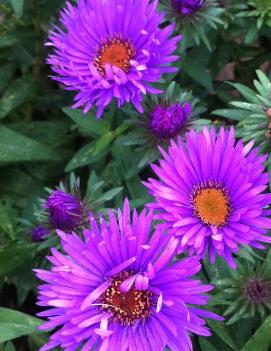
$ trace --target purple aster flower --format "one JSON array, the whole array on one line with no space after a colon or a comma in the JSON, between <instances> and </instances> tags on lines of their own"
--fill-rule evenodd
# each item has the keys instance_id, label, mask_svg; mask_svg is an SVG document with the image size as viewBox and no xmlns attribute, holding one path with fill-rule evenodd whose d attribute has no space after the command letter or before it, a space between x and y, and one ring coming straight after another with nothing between
<instances>
[{"instance_id":1,"label":"purple aster flower","mask_svg":"<svg viewBox=\"0 0 271 351\"><path fill-rule=\"evenodd\" d=\"M203 0L171 0L172 4L172 7L179 13L185 16L193 14L203 7Z\"/></svg>"},{"instance_id":2,"label":"purple aster flower","mask_svg":"<svg viewBox=\"0 0 271 351\"><path fill-rule=\"evenodd\" d=\"M160 212L156 217L165 221L171 233L180 239L180 252L189 249L191 254L195 252L202 257L209 251L211 262L214 262L216 253L225 258L230 266L236 267L232 255L238 252L238 245L249 245L261 249L265 247L260 242L271 243L271 237L266 235L271 226L270 211L265 208L271 203L270 193L263 193L268 187L268 174L264 172L264 163L267 158L267 155L256 155L260 151L256 148L252 149L253 141L244 146L242 140L236 143L233 128L226 132L222 127L217 136L214 128L209 131L205 128L203 132L197 133L193 130L186 134L186 145L180 138L177 145L173 140L168 154L161 150L164 157L160 162L160 166L152 165L154 172L160 177L159 181L152 179L146 185L155 197L156 203L149 205Z\"/></svg>"},{"instance_id":3,"label":"purple aster flower","mask_svg":"<svg viewBox=\"0 0 271 351\"><path fill-rule=\"evenodd\" d=\"M150 113L150 118L149 122L150 128L153 134L158 138L165 139L172 138L179 134L181 130L182 130L190 115L192 108L191 104L187 102L187 103L183 104L177 103L170 105L166 105L160 104L154 107L154 108Z\"/></svg>"},{"instance_id":4,"label":"purple aster flower","mask_svg":"<svg viewBox=\"0 0 271 351\"><path fill-rule=\"evenodd\" d=\"M77 91L73 108L84 107L84 112L89 111L93 105L97 105L97 118L101 117L105 108L113 98L117 99L119 108L126 102L132 102L138 111L143 112L141 104L142 100L142 95L147 93L156 94L162 92L150 85L159 80L162 74L175 72L176 68L170 66L170 63L176 61L179 57L172 55L182 36L170 37L174 29L174 23L160 30L159 26L163 20L163 15L158 13L157 8L158 1L142 0L112 0L108 1L94 0L79 0L76 8L68 2L61 14L61 21L64 31L55 25L55 30L50 33L48 45L53 46L55 50L54 54L50 55L48 61L52 66L53 71L57 74L54 79L63 84L67 90Z\"/></svg>"},{"instance_id":5,"label":"purple aster flower","mask_svg":"<svg viewBox=\"0 0 271 351\"><path fill-rule=\"evenodd\" d=\"M69 231L74 229L82 223L84 218L84 207L80 200L76 196L67 193L61 190L54 190L50 195L45 203L44 207L48 211L49 215L50 222L54 229L59 229Z\"/></svg>"},{"instance_id":6,"label":"purple aster flower","mask_svg":"<svg viewBox=\"0 0 271 351\"><path fill-rule=\"evenodd\" d=\"M31 238L33 242L39 242L43 240L48 236L50 232L49 229L41 225L37 225L39 226L34 227L31 232Z\"/></svg>"},{"instance_id":7,"label":"purple aster flower","mask_svg":"<svg viewBox=\"0 0 271 351\"><path fill-rule=\"evenodd\" d=\"M195 305L206 305L209 298L204 294L213 288L209 285L202 285L200 281L192 279L193 275L199 272L201 266L197 257L186 258L174 263L172 259L176 253L177 239L166 234L160 227L150 236L154 216L145 210L140 214L134 211L131 220L128 200L126 201L123 212L118 211L118 220L110 210L108 225L102 217L99 226L90 214L91 229L83 231L84 239L79 238L76 234L67 234L58 230L65 255L52 248L52 255L49 259L53 265L50 271L36 270L37 276L47 283L39 287L39 305L52 307L38 315L42 317L48 317L48 321L39 328L43 330L57 328L56 332L52 335L48 344L40 350L45 351L58 346L67 351L75 350L88 351L94 348L98 351L118 350L127 351L163 351L167 345L172 351L182 350L187 351L193 349L189 334L190 332L209 337L210 333L205 324L204 317L218 319L222 318L211 312L200 309Z\"/></svg>"}]
</instances>

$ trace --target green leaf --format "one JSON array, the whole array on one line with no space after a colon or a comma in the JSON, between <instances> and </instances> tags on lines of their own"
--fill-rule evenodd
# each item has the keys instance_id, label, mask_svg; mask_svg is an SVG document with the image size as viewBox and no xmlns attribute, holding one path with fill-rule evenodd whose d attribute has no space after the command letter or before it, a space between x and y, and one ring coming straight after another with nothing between
<instances>
[{"instance_id":1,"label":"green leaf","mask_svg":"<svg viewBox=\"0 0 271 351\"><path fill-rule=\"evenodd\" d=\"M262 111L263 111L263 109L261 105L257 105L255 104L249 103L238 101L235 101L231 102L231 105L241 109L244 109L250 112L254 112L258 113Z\"/></svg>"},{"instance_id":2,"label":"green leaf","mask_svg":"<svg viewBox=\"0 0 271 351\"><path fill-rule=\"evenodd\" d=\"M7 86L11 80L13 76L15 69L14 65L10 63L9 63L5 65L2 65L0 72L0 93L2 93Z\"/></svg>"},{"instance_id":3,"label":"green leaf","mask_svg":"<svg viewBox=\"0 0 271 351\"><path fill-rule=\"evenodd\" d=\"M98 154L94 154L95 150L95 142L91 142L86 145L79 150L73 157L66 166L65 171L68 172L75 170L77 168L81 167L95 163L103 158L108 153L109 149L110 148L106 148L99 153Z\"/></svg>"},{"instance_id":4,"label":"green leaf","mask_svg":"<svg viewBox=\"0 0 271 351\"><path fill-rule=\"evenodd\" d=\"M10 0L10 2L17 16L19 17L21 16L23 12L24 0Z\"/></svg>"},{"instance_id":5,"label":"green leaf","mask_svg":"<svg viewBox=\"0 0 271 351\"><path fill-rule=\"evenodd\" d=\"M270 333L271 327L271 314L258 329L256 332L244 346L241 350L242 351L268 351L271 344L271 331Z\"/></svg>"},{"instance_id":6,"label":"green leaf","mask_svg":"<svg viewBox=\"0 0 271 351\"><path fill-rule=\"evenodd\" d=\"M100 152L107 148L112 143L115 138L116 135L115 134L113 131L108 131L107 133L103 135L100 139L97 140L95 150L94 155L97 155L96 156L100 154Z\"/></svg>"},{"instance_id":7,"label":"green leaf","mask_svg":"<svg viewBox=\"0 0 271 351\"><path fill-rule=\"evenodd\" d=\"M9 124L9 128L14 130L14 131L22 134L25 136L38 141L43 144L47 145L54 149L66 144L71 140L73 140L75 133L70 133L70 121L66 119L63 121L36 121L29 123L22 122Z\"/></svg>"},{"instance_id":8,"label":"green leaf","mask_svg":"<svg viewBox=\"0 0 271 351\"><path fill-rule=\"evenodd\" d=\"M35 244L26 244L24 245L14 246L6 248L4 248L0 247L0 277L3 277L12 272L22 265L24 263L31 259L34 255L35 250L36 246Z\"/></svg>"},{"instance_id":9,"label":"green leaf","mask_svg":"<svg viewBox=\"0 0 271 351\"><path fill-rule=\"evenodd\" d=\"M85 114L80 110L76 110L66 107L62 109L64 113L74 121L78 126L80 131L85 134L93 136L93 133L101 136L107 132L110 128L110 126L108 122L104 120L100 119L101 120L96 120L95 116L93 114L89 113Z\"/></svg>"},{"instance_id":10,"label":"green leaf","mask_svg":"<svg viewBox=\"0 0 271 351\"><path fill-rule=\"evenodd\" d=\"M240 121L244 119L248 116L248 111L241 110L235 109L220 109L212 112L213 115L218 115L216 116L225 117L234 120Z\"/></svg>"},{"instance_id":11,"label":"green leaf","mask_svg":"<svg viewBox=\"0 0 271 351\"><path fill-rule=\"evenodd\" d=\"M99 198L94 202L103 202L112 200L113 198L123 190L123 187L118 187L113 189L112 189L106 192Z\"/></svg>"},{"instance_id":12,"label":"green leaf","mask_svg":"<svg viewBox=\"0 0 271 351\"><path fill-rule=\"evenodd\" d=\"M185 63L183 68L184 70L190 77L201 85L209 91L213 91L213 85L212 78L210 74L205 67L202 66L196 61L187 63Z\"/></svg>"},{"instance_id":13,"label":"green leaf","mask_svg":"<svg viewBox=\"0 0 271 351\"><path fill-rule=\"evenodd\" d=\"M188 54L183 63L183 69L190 77L201 85L209 91L213 91L213 84L211 75L207 67L209 61L211 56L209 51L202 45L195 48Z\"/></svg>"},{"instance_id":14,"label":"green leaf","mask_svg":"<svg viewBox=\"0 0 271 351\"><path fill-rule=\"evenodd\" d=\"M54 161L59 159L58 155L52 150L48 147L34 140L24 136L6 127L2 126L0 129L0 164L12 163L14 162L37 161Z\"/></svg>"},{"instance_id":15,"label":"green leaf","mask_svg":"<svg viewBox=\"0 0 271 351\"><path fill-rule=\"evenodd\" d=\"M11 112L25 102L31 95L33 93L34 87L32 79L28 76L24 76L24 77L18 79L13 82L7 89L0 100L0 118L4 118L5 117Z\"/></svg>"},{"instance_id":16,"label":"green leaf","mask_svg":"<svg viewBox=\"0 0 271 351\"><path fill-rule=\"evenodd\" d=\"M6 308L0 308L0 343L2 343L19 337L28 335L41 332L37 330L39 325L43 322L39 319L20 312L16 311Z\"/></svg>"},{"instance_id":17,"label":"green leaf","mask_svg":"<svg viewBox=\"0 0 271 351\"><path fill-rule=\"evenodd\" d=\"M12 342L10 341L8 342L7 343L4 348L4 351L16 351L16 350Z\"/></svg>"},{"instance_id":18,"label":"green leaf","mask_svg":"<svg viewBox=\"0 0 271 351\"><path fill-rule=\"evenodd\" d=\"M1 32L0 39L0 48L6 48L11 47L18 44L20 39L15 36L10 34L3 35Z\"/></svg>"},{"instance_id":19,"label":"green leaf","mask_svg":"<svg viewBox=\"0 0 271 351\"><path fill-rule=\"evenodd\" d=\"M3 231L5 233L12 239L15 239L14 230L11 222L7 211L5 207L1 201L0 202L0 227Z\"/></svg>"},{"instance_id":20,"label":"green leaf","mask_svg":"<svg viewBox=\"0 0 271 351\"><path fill-rule=\"evenodd\" d=\"M253 104L258 104L259 102L255 93L255 91L241 84L237 83L233 83L229 82L228 84L229 84L237 89L242 95L247 100Z\"/></svg>"},{"instance_id":21,"label":"green leaf","mask_svg":"<svg viewBox=\"0 0 271 351\"><path fill-rule=\"evenodd\" d=\"M98 177L95 172L96 171L92 171L89 177L87 185L87 193L90 195L94 193L100 189L103 186L104 182L105 181L100 181Z\"/></svg>"},{"instance_id":22,"label":"green leaf","mask_svg":"<svg viewBox=\"0 0 271 351\"><path fill-rule=\"evenodd\" d=\"M225 325L223 323L212 320L208 320L208 324L211 328L227 345L231 347L232 350L239 351L235 342Z\"/></svg>"},{"instance_id":23,"label":"green leaf","mask_svg":"<svg viewBox=\"0 0 271 351\"><path fill-rule=\"evenodd\" d=\"M249 28L245 38L244 42L247 46L248 45L254 44L253 43L257 38L259 34L259 33L256 23L252 25Z\"/></svg>"},{"instance_id":24,"label":"green leaf","mask_svg":"<svg viewBox=\"0 0 271 351\"><path fill-rule=\"evenodd\" d=\"M201 346L202 351L218 351L217 348L216 348L205 338L199 338L200 348Z\"/></svg>"}]
</instances>

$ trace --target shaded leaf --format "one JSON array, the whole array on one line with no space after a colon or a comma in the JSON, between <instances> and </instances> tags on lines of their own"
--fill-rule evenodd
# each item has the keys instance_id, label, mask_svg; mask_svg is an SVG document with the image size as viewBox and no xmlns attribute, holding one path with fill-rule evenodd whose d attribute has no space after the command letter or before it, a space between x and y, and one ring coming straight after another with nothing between
<instances>
[{"instance_id":1,"label":"shaded leaf","mask_svg":"<svg viewBox=\"0 0 271 351\"><path fill-rule=\"evenodd\" d=\"M96 120L95 116L93 114L89 113L85 114L80 110L75 110L67 107L62 109L64 113L74 121L78 126L81 132L86 134L93 135L93 133L97 134L98 135L102 135L106 133L110 128L110 127L109 123L104 120L100 119L101 120Z\"/></svg>"},{"instance_id":2,"label":"shaded leaf","mask_svg":"<svg viewBox=\"0 0 271 351\"><path fill-rule=\"evenodd\" d=\"M239 351L235 342L225 325L223 323L212 320L208 320L208 324L212 329L227 345L231 347L232 350Z\"/></svg>"},{"instance_id":3,"label":"shaded leaf","mask_svg":"<svg viewBox=\"0 0 271 351\"><path fill-rule=\"evenodd\" d=\"M112 199L123 190L123 187L118 187L113 189L112 189L106 192L99 198L94 202L101 202L110 201Z\"/></svg>"},{"instance_id":4,"label":"shaded leaf","mask_svg":"<svg viewBox=\"0 0 271 351\"><path fill-rule=\"evenodd\" d=\"M271 331L270 333L271 327L271 317L270 315L258 329L256 332L244 346L241 350L242 351L268 351L271 344Z\"/></svg>"},{"instance_id":5,"label":"shaded leaf","mask_svg":"<svg viewBox=\"0 0 271 351\"><path fill-rule=\"evenodd\" d=\"M24 136L8 128L2 126L0 129L0 164L15 162L36 161L49 161L58 160L58 155L52 150L48 147L34 140Z\"/></svg>"},{"instance_id":6,"label":"shaded leaf","mask_svg":"<svg viewBox=\"0 0 271 351\"><path fill-rule=\"evenodd\" d=\"M199 341L202 351L218 351L218 349L214 346L213 346L210 341L205 338L199 338Z\"/></svg>"},{"instance_id":7,"label":"shaded leaf","mask_svg":"<svg viewBox=\"0 0 271 351\"><path fill-rule=\"evenodd\" d=\"M12 239L14 239L15 238L14 231L13 227L6 209L2 202L0 200L0 227L3 231L5 233Z\"/></svg>"},{"instance_id":8,"label":"shaded leaf","mask_svg":"<svg viewBox=\"0 0 271 351\"><path fill-rule=\"evenodd\" d=\"M10 273L14 270L21 266L24 263L32 258L34 254L34 251L36 247L36 245L32 244L24 244L26 245L14 246L6 248L1 248L0 246L0 277L2 277Z\"/></svg>"},{"instance_id":9,"label":"shaded leaf","mask_svg":"<svg viewBox=\"0 0 271 351\"><path fill-rule=\"evenodd\" d=\"M95 155L95 142L91 142L86 145L79 150L68 163L65 169L66 173L76 169L77 168L92 164L98 161L108 154L109 148L106 148L99 153Z\"/></svg>"},{"instance_id":10,"label":"shaded leaf","mask_svg":"<svg viewBox=\"0 0 271 351\"><path fill-rule=\"evenodd\" d=\"M5 117L12 111L18 107L26 101L27 99L33 92L34 87L32 79L28 76L25 76L14 81L7 89L0 100L0 118L4 118Z\"/></svg>"},{"instance_id":11,"label":"shaded leaf","mask_svg":"<svg viewBox=\"0 0 271 351\"><path fill-rule=\"evenodd\" d=\"M23 12L24 0L10 0L10 2L14 10L15 14L19 17L21 16Z\"/></svg>"},{"instance_id":12,"label":"shaded leaf","mask_svg":"<svg viewBox=\"0 0 271 351\"><path fill-rule=\"evenodd\" d=\"M36 328L43 322L39 319L23 313L6 308L0 308L0 343L18 338L18 337L32 334L40 332Z\"/></svg>"},{"instance_id":13,"label":"shaded leaf","mask_svg":"<svg viewBox=\"0 0 271 351\"><path fill-rule=\"evenodd\" d=\"M248 114L248 112L243 110L233 109L220 109L212 112L213 115L217 115L217 116L229 118L233 120L241 121L241 120L246 118Z\"/></svg>"}]
</instances>

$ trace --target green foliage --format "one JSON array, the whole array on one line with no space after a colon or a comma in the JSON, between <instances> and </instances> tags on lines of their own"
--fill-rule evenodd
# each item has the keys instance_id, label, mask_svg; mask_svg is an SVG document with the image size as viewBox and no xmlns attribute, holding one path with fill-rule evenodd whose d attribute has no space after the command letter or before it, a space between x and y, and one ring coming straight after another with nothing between
<instances>
[{"instance_id":1,"label":"green foliage","mask_svg":"<svg viewBox=\"0 0 271 351\"><path fill-rule=\"evenodd\" d=\"M41 320L38 319L20 312L5 308L0 308L0 328L1 332L0 339L0 343L7 341L12 340L19 337L23 335L28 335L38 333L37 328L41 323Z\"/></svg>"},{"instance_id":2,"label":"green foliage","mask_svg":"<svg viewBox=\"0 0 271 351\"><path fill-rule=\"evenodd\" d=\"M246 101L231 101L230 104L234 108L213 111L213 114L239 121L236 127L237 135L247 141L254 140L260 147L262 153L268 153L271 145L271 114L271 110L269 110L271 106L271 81L261 70L257 70L256 73L258 79L253 81L255 90L252 89L242 84L236 83L230 83L241 95ZM270 165L270 158L269 160L269 167Z\"/></svg>"},{"instance_id":3,"label":"green foliage","mask_svg":"<svg viewBox=\"0 0 271 351\"><path fill-rule=\"evenodd\" d=\"M227 307L224 312L224 315L227 319L226 323L230 325L235 323L243 318L246 319L250 318L254 320L259 317L264 318L271 312L271 281L270 277L271 267L271 252L269 251L265 257L255 255L250 248L251 252L241 252L237 270L235 271L230 271L225 275L219 271L217 276L213 281L217 288L218 292L216 296L218 303L222 300Z\"/></svg>"},{"instance_id":4,"label":"green foliage","mask_svg":"<svg viewBox=\"0 0 271 351\"><path fill-rule=\"evenodd\" d=\"M262 351L266 351L270 350L271 336L270 330L271 324L271 316L269 316L258 329L255 333L244 346L241 350L242 351L255 351L253 350Z\"/></svg>"}]
</instances>

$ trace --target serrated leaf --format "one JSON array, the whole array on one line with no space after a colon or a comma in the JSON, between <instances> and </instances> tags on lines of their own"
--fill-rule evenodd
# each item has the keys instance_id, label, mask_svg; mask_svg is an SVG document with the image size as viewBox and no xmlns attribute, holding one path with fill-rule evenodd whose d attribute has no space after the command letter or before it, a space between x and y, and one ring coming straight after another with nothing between
<instances>
[{"instance_id":1,"label":"serrated leaf","mask_svg":"<svg viewBox=\"0 0 271 351\"><path fill-rule=\"evenodd\" d=\"M271 327L271 317L270 315L258 329L256 332L244 346L241 350L242 351L268 351L271 344L271 331L270 333Z\"/></svg>"},{"instance_id":2,"label":"serrated leaf","mask_svg":"<svg viewBox=\"0 0 271 351\"><path fill-rule=\"evenodd\" d=\"M0 164L12 163L16 162L35 161L54 161L59 159L58 155L52 150L48 147L34 140L24 136L6 127L2 126L0 129Z\"/></svg>"},{"instance_id":3,"label":"serrated leaf","mask_svg":"<svg viewBox=\"0 0 271 351\"><path fill-rule=\"evenodd\" d=\"M36 333L40 333L37 328L43 322L39 319L23 313L13 310L6 308L0 308L0 343L15 339L19 337L28 335Z\"/></svg>"}]
</instances>

